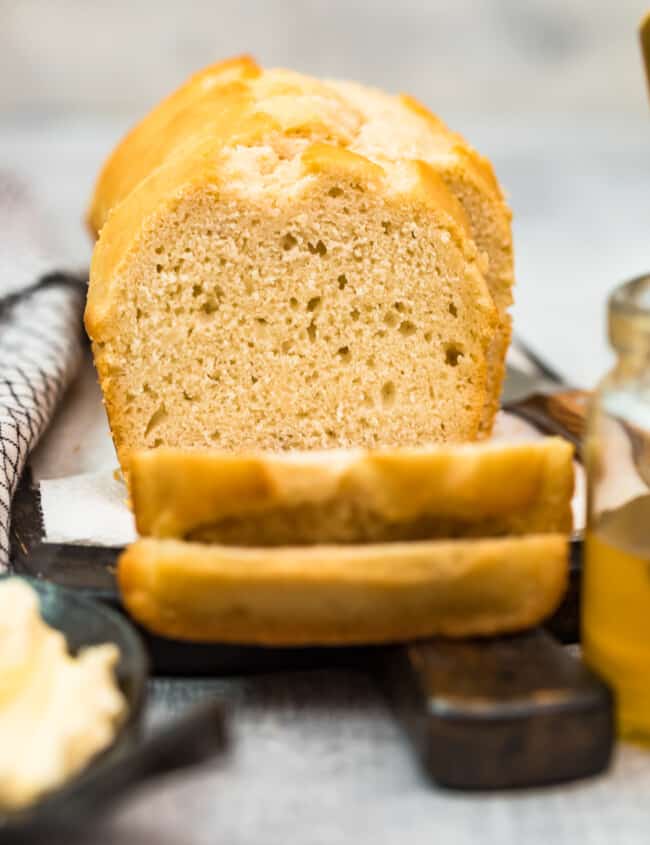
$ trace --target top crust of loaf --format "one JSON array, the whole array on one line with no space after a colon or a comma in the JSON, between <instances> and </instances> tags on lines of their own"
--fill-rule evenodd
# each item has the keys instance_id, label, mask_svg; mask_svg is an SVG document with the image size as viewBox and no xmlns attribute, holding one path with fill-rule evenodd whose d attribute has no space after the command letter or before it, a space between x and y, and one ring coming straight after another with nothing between
<instances>
[{"instance_id":1,"label":"top crust of loaf","mask_svg":"<svg viewBox=\"0 0 650 845\"><path fill-rule=\"evenodd\" d=\"M241 56L214 64L195 74L176 91L165 99L128 133L106 162L98 178L88 214L88 223L94 233L99 234L111 210L172 153L197 135L220 134L224 143L228 143L228 128L224 119L233 98L247 101L253 112L273 119L274 130L332 142L370 158L421 159L442 173L465 169L468 180L478 182L483 192L490 194L505 219L510 220L510 213L489 161L480 155L459 135L450 131L442 121L410 95L390 96L378 90L348 82L323 82L286 70L263 71L250 56Z\"/></svg>"}]
</instances>

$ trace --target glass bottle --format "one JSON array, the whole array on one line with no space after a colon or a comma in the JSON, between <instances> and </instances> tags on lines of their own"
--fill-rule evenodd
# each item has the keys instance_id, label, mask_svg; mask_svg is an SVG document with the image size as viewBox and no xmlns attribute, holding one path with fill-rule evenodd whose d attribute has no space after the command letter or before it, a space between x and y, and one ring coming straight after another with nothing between
<instances>
[{"instance_id":1,"label":"glass bottle","mask_svg":"<svg viewBox=\"0 0 650 845\"><path fill-rule=\"evenodd\" d=\"M588 508L585 544L582 602L582 643L585 660L612 685L616 695L618 731L621 736L650 743L650 274L626 283L613 292L608 302L608 325L610 342L617 355L616 364L599 385L592 400L584 446L584 454L588 479Z\"/></svg>"}]
</instances>

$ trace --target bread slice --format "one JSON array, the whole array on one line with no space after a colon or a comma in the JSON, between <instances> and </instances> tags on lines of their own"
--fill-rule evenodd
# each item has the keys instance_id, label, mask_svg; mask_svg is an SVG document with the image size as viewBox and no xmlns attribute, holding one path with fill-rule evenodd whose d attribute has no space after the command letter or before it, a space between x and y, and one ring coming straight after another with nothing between
<instances>
[{"instance_id":1,"label":"bread slice","mask_svg":"<svg viewBox=\"0 0 650 845\"><path fill-rule=\"evenodd\" d=\"M482 537L539 533L570 533L572 521L573 466L571 445L558 437L528 443L444 445L407 449L351 450L237 455L215 451L185 451L165 448L135 452L130 461L131 492L138 532L145 536L177 538L245 546L274 546L319 543L372 543L467 536Z\"/></svg>"},{"instance_id":2,"label":"bread slice","mask_svg":"<svg viewBox=\"0 0 650 845\"><path fill-rule=\"evenodd\" d=\"M415 157L427 162L443 180L451 192L461 204L467 216L472 237L485 261L484 275L498 312L498 324L488 354L488 398L481 423L481 436L490 434L499 403L505 370L505 357L511 336L511 318L508 310L513 301L514 267L510 211L489 160L482 156L459 134L451 131L439 118L413 97L406 95L394 97L375 89L349 82L331 82L333 86L360 110L364 117L364 123L357 138L349 148L382 157L398 158L406 149Z\"/></svg>"},{"instance_id":3,"label":"bread slice","mask_svg":"<svg viewBox=\"0 0 650 845\"><path fill-rule=\"evenodd\" d=\"M486 279L491 261L484 243L489 228L504 254L510 255L509 215L490 169L443 127L396 99L396 106L413 124L420 145L392 143L390 131L381 150L376 137L362 133L377 121L336 86L284 71L261 71L249 60L237 60L201 73L165 102L125 139L103 169L90 216L101 233L93 258L86 320L118 455L125 468L130 450L162 445L240 450L395 445L474 439L489 430L498 397L497 375L506 346L495 361L494 346L501 334L508 293L498 300ZM511 284L501 270L503 292Z\"/></svg>"},{"instance_id":4,"label":"bread slice","mask_svg":"<svg viewBox=\"0 0 650 845\"><path fill-rule=\"evenodd\" d=\"M538 624L558 606L567 581L568 540L559 534L500 539L460 540L349 546L322 546L279 548L242 548L143 538L127 549L119 559L118 578L123 602L135 620L159 635L183 640L272 645L299 645L377 643L441 635L452 637L486 635L515 631Z\"/></svg>"},{"instance_id":5,"label":"bread slice","mask_svg":"<svg viewBox=\"0 0 650 845\"><path fill-rule=\"evenodd\" d=\"M481 424L483 434L490 431L500 395L505 352L510 338L510 319L507 310L511 303L514 277L510 212L489 161L477 153L462 136L454 132L413 97L403 95L396 97L360 84L330 80L325 83L285 71L263 71L250 56L241 56L211 65L196 74L141 121L113 151L98 179L88 216L90 228L97 235L111 211L144 178L164 162L168 156L197 132L222 129L225 94L239 88L252 91L260 100L260 111L279 120L280 125L290 132L310 121L310 131L329 141L334 139L363 156L378 160L420 159L432 167L463 207L469 222L471 234L483 257L485 278L498 310L499 322L489 354L488 389L489 397Z\"/></svg>"}]
</instances>

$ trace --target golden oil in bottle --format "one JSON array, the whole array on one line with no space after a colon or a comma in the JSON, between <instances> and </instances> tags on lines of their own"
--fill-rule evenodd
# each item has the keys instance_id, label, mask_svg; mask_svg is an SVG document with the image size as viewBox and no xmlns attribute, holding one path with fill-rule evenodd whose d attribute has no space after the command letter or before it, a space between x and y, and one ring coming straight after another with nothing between
<instances>
[{"instance_id":1,"label":"golden oil in bottle","mask_svg":"<svg viewBox=\"0 0 650 845\"><path fill-rule=\"evenodd\" d=\"M650 494L636 497L615 510L604 511L588 529L585 542L582 606L582 642L584 658L615 689L618 731L620 736L650 744Z\"/></svg>"}]
</instances>

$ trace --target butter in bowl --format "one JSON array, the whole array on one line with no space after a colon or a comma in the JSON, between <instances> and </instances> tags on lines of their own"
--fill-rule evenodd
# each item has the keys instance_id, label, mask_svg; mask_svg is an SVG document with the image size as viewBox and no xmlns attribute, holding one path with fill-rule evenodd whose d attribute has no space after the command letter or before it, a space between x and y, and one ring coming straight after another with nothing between
<instances>
[{"instance_id":1,"label":"butter in bowl","mask_svg":"<svg viewBox=\"0 0 650 845\"><path fill-rule=\"evenodd\" d=\"M46 623L41 615L38 593L21 579L7 579L0 586L0 808L7 810L22 809L75 775L96 755L111 745L128 711L127 701L117 682L115 670L120 654L117 645L110 643L88 646L75 655L70 654L64 634Z\"/></svg>"},{"instance_id":2,"label":"butter in bowl","mask_svg":"<svg viewBox=\"0 0 650 845\"><path fill-rule=\"evenodd\" d=\"M36 579L7 577L0 578L0 791L0 836L3 842L34 840L50 841L55 834L65 837L96 819L98 813L144 779L198 762L224 747L225 735L221 702L210 701L148 737L142 738L142 721L148 674L148 660L139 636L128 620L115 610L71 591Z\"/></svg>"}]
</instances>

